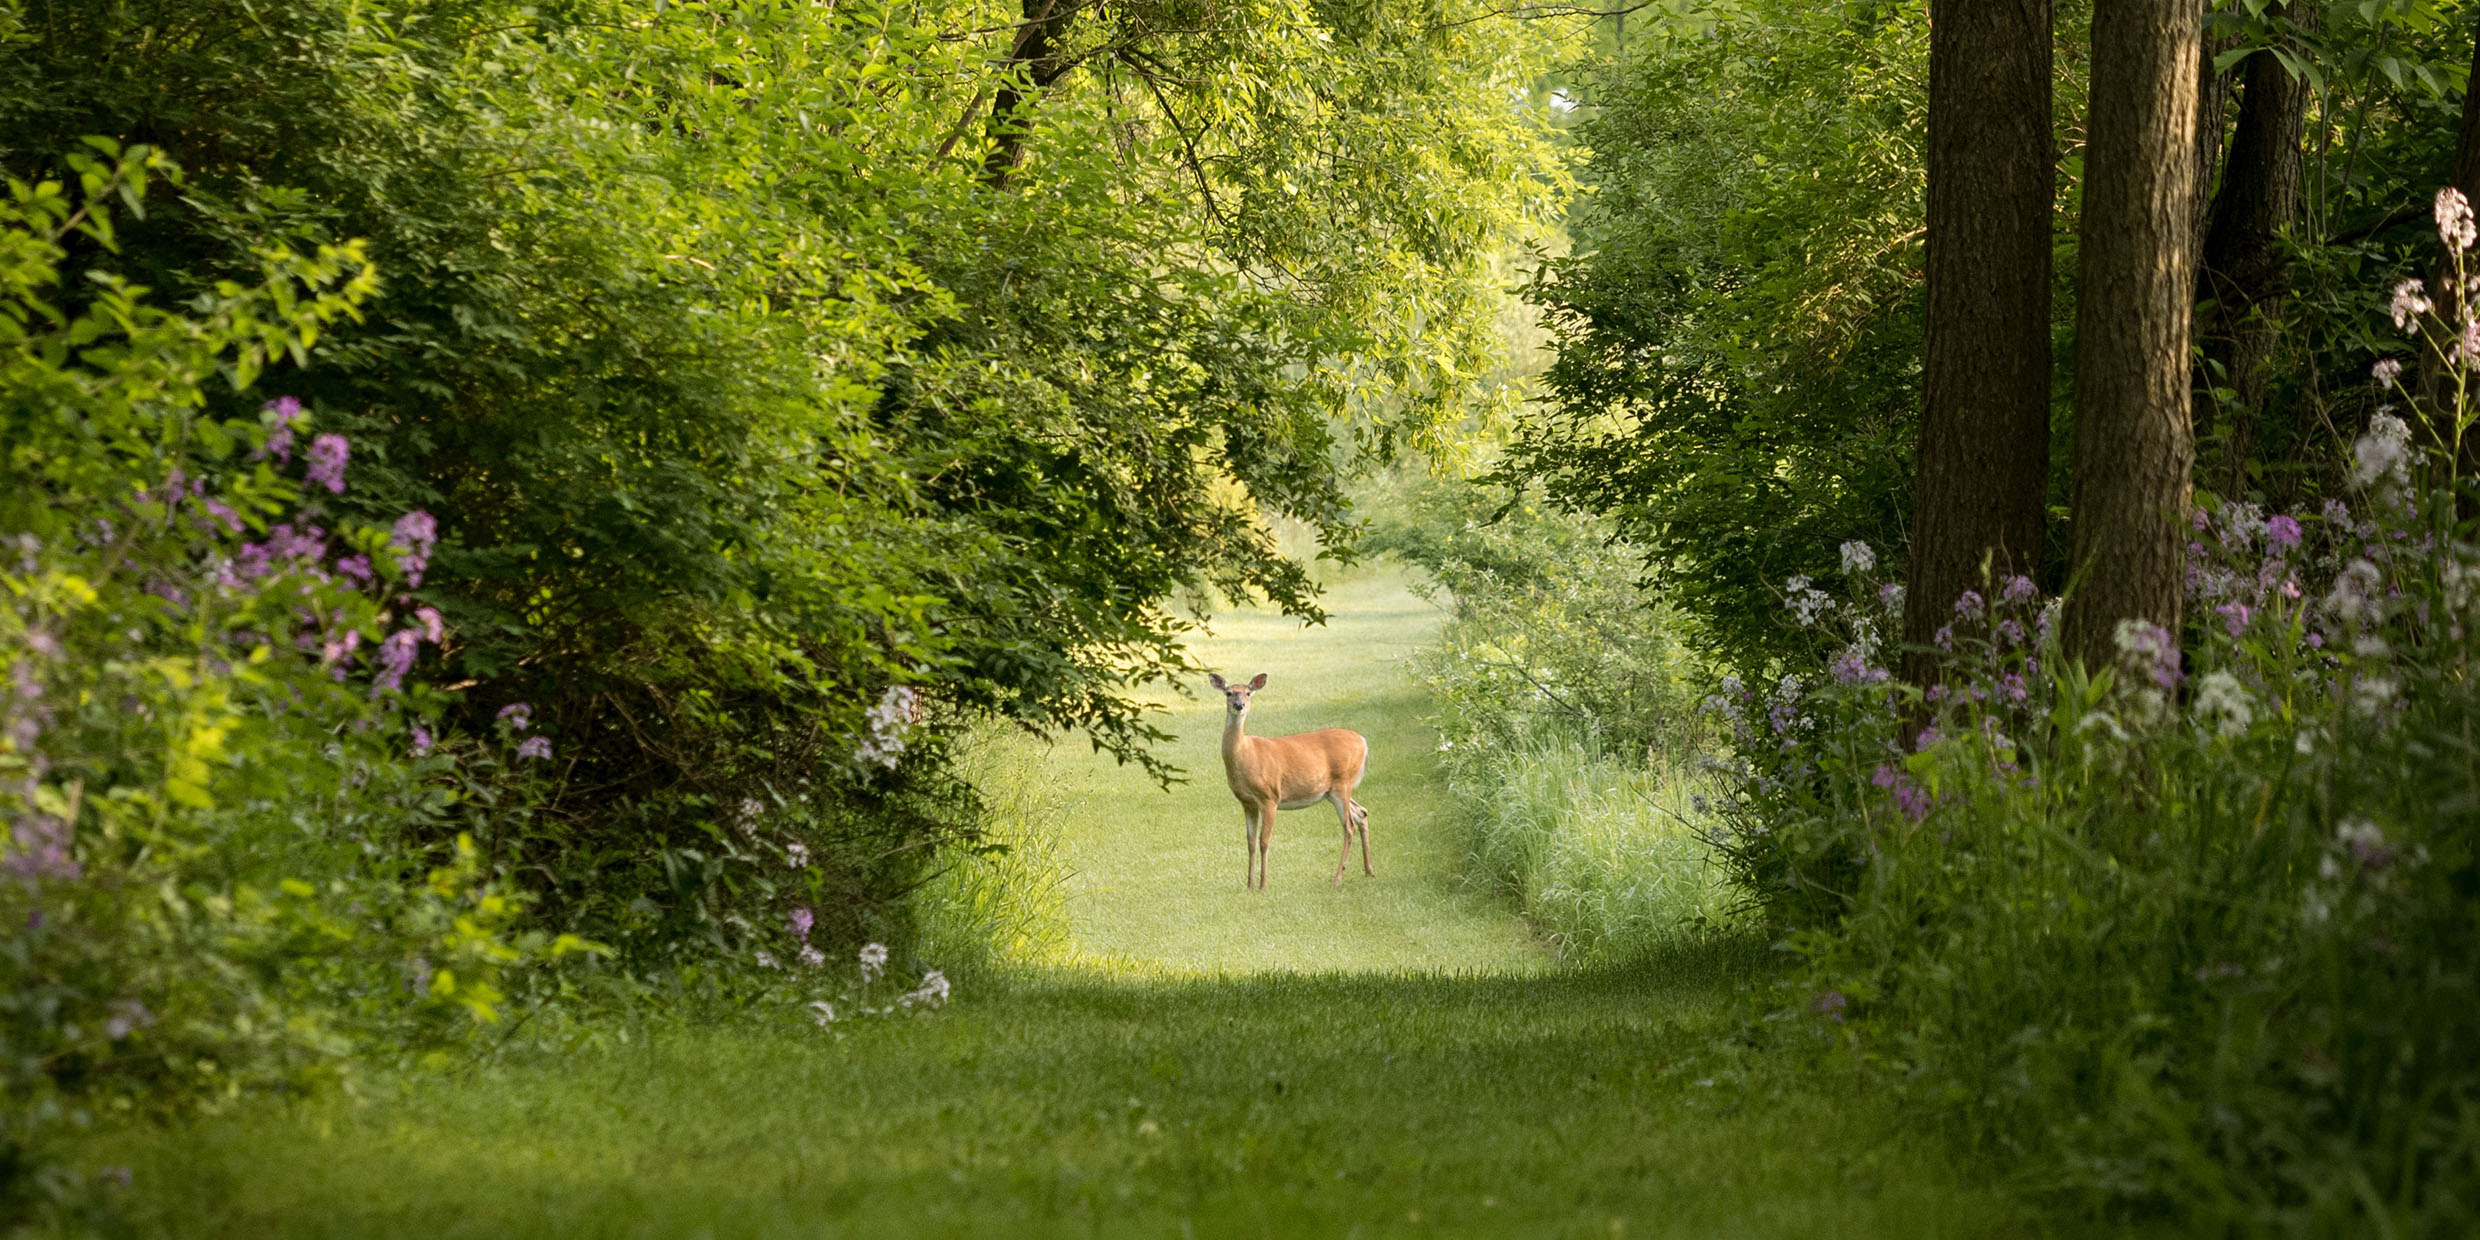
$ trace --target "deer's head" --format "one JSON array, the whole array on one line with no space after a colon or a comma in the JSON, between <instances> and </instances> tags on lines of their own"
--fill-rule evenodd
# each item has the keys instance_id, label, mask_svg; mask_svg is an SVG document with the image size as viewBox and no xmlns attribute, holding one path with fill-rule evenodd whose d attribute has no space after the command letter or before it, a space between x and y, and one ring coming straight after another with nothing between
<instances>
[{"instance_id":1,"label":"deer's head","mask_svg":"<svg viewBox=\"0 0 2480 1240\"><path fill-rule=\"evenodd\" d=\"M1226 695L1229 712L1235 715L1243 715L1248 711L1251 695L1265 686L1269 677L1262 672L1245 684L1232 684L1227 682L1218 674L1209 674L1209 680L1213 687Z\"/></svg>"}]
</instances>

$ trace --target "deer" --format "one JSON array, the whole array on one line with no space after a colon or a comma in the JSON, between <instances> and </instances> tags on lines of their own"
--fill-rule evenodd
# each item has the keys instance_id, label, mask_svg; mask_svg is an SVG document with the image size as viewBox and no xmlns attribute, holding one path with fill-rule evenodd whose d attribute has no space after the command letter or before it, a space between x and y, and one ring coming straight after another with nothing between
<instances>
[{"instance_id":1,"label":"deer","mask_svg":"<svg viewBox=\"0 0 2480 1240\"><path fill-rule=\"evenodd\" d=\"M1369 742L1359 733L1335 727L1288 736L1256 737L1245 734L1252 695L1266 686L1269 677L1262 672L1245 684L1229 684L1218 674L1209 674L1210 684L1226 695L1227 707L1221 750L1230 789L1242 807L1246 832L1247 890L1266 890L1266 855L1278 810L1305 808L1323 801L1334 804L1344 836L1333 882L1340 889L1355 836L1360 843L1365 875L1373 877L1367 838L1368 811L1354 800L1353 791L1364 776Z\"/></svg>"}]
</instances>

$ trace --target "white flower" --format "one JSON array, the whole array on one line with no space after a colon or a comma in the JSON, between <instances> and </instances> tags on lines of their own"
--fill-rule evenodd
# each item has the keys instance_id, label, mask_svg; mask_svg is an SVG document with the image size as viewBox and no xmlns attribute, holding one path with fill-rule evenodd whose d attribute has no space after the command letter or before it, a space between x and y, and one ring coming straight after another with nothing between
<instances>
[{"instance_id":1,"label":"white flower","mask_svg":"<svg viewBox=\"0 0 2480 1240\"><path fill-rule=\"evenodd\" d=\"M875 764L893 770L906 747L904 736L922 718L923 709L916 691L907 685L890 686L866 715L868 735L854 751L855 760L865 765Z\"/></svg>"},{"instance_id":2,"label":"white flower","mask_svg":"<svg viewBox=\"0 0 2480 1240\"><path fill-rule=\"evenodd\" d=\"M1786 606L1794 612L1803 628L1815 624L1820 615L1832 608L1831 599L1823 592L1814 587L1810 578L1805 575L1795 575L1786 581Z\"/></svg>"},{"instance_id":3,"label":"white flower","mask_svg":"<svg viewBox=\"0 0 2480 1240\"><path fill-rule=\"evenodd\" d=\"M2400 692L2397 682L2387 677L2363 676L2356 679L2353 684L2354 704L2362 714L2373 716L2394 703Z\"/></svg>"},{"instance_id":4,"label":"white flower","mask_svg":"<svg viewBox=\"0 0 2480 1240\"><path fill-rule=\"evenodd\" d=\"M2353 485L2366 486L2381 480L2406 483L2410 454L2410 433L2408 425L2390 412L2381 411L2372 417L2367 431L2355 441L2353 449L2355 461L2352 477Z\"/></svg>"},{"instance_id":5,"label":"white flower","mask_svg":"<svg viewBox=\"0 0 2480 1240\"><path fill-rule=\"evenodd\" d=\"M2473 208L2459 188L2449 186L2440 190L2435 198L2434 215L2441 241L2450 249L2458 253L2469 250L2476 239Z\"/></svg>"},{"instance_id":6,"label":"white flower","mask_svg":"<svg viewBox=\"0 0 2480 1240\"><path fill-rule=\"evenodd\" d=\"M952 989L949 981L940 970L932 970L924 975L919 985L913 990L898 998L897 1002L900 1006L908 1008L919 1005L937 1008L948 1000Z\"/></svg>"},{"instance_id":7,"label":"white flower","mask_svg":"<svg viewBox=\"0 0 2480 1240\"><path fill-rule=\"evenodd\" d=\"M1876 556L1873 549L1866 542L1859 540L1849 540L1840 545L1840 554L1843 571L1848 575L1868 572L1876 566Z\"/></svg>"},{"instance_id":8,"label":"white flower","mask_svg":"<svg viewBox=\"0 0 2480 1240\"><path fill-rule=\"evenodd\" d=\"M2254 721L2254 703L2252 697L2233 673L2223 669L2209 674L2198 681L2194 704L2195 713L2202 720L2213 722L2215 732L2226 737L2240 735L2247 731Z\"/></svg>"},{"instance_id":9,"label":"white flower","mask_svg":"<svg viewBox=\"0 0 2480 1240\"><path fill-rule=\"evenodd\" d=\"M763 968L774 969L779 967L778 961L769 952L759 951L755 953L756 963Z\"/></svg>"},{"instance_id":10,"label":"white flower","mask_svg":"<svg viewBox=\"0 0 2480 1240\"><path fill-rule=\"evenodd\" d=\"M2393 292L2390 309L2393 320L2398 329L2408 331L2413 329L2418 316L2429 313L2433 308L2425 293L2424 286L2419 279L2406 279L2397 284Z\"/></svg>"},{"instance_id":11,"label":"white flower","mask_svg":"<svg viewBox=\"0 0 2480 1240\"><path fill-rule=\"evenodd\" d=\"M2322 601L2321 607L2326 614L2347 625L2359 626L2381 619L2381 609L2374 600L2380 596L2381 574L2375 565L2364 558L2351 560L2336 578L2334 587Z\"/></svg>"},{"instance_id":12,"label":"white flower","mask_svg":"<svg viewBox=\"0 0 2480 1240\"><path fill-rule=\"evenodd\" d=\"M824 964L825 958L815 946L804 945L798 955L799 962L805 967L815 968Z\"/></svg>"},{"instance_id":13,"label":"white flower","mask_svg":"<svg viewBox=\"0 0 2480 1240\"><path fill-rule=\"evenodd\" d=\"M814 1022L821 1027L831 1025L837 1018L837 1013L832 1003L822 1000L810 1002Z\"/></svg>"},{"instance_id":14,"label":"white flower","mask_svg":"<svg viewBox=\"0 0 2480 1240\"><path fill-rule=\"evenodd\" d=\"M787 863L791 868L800 869L808 864L808 850L805 845L797 841L785 844Z\"/></svg>"},{"instance_id":15,"label":"white flower","mask_svg":"<svg viewBox=\"0 0 2480 1240\"><path fill-rule=\"evenodd\" d=\"M883 969L888 957L888 950L884 944L872 942L861 948L858 956L863 980L867 982L875 980Z\"/></svg>"},{"instance_id":16,"label":"white flower","mask_svg":"<svg viewBox=\"0 0 2480 1240\"><path fill-rule=\"evenodd\" d=\"M2393 384L2402 372L2402 362L2393 358L2384 358L2379 360L2372 366L2371 376L2375 383L2382 387Z\"/></svg>"}]
</instances>

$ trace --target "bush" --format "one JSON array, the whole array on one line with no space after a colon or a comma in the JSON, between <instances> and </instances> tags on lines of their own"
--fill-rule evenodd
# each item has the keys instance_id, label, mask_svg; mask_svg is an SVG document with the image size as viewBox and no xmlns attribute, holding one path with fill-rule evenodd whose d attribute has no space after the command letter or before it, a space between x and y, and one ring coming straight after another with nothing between
<instances>
[{"instance_id":1,"label":"bush","mask_svg":"<svg viewBox=\"0 0 2480 1240\"><path fill-rule=\"evenodd\" d=\"M1449 782L1472 825L1474 877L1514 894L1529 918L1569 956L1621 958L1661 945L1688 928L1724 918L1726 894L1707 847L1685 816L1700 725L1693 695L1694 665L1673 635L1674 613L1642 598L1633 584L1634 552L1590 520L1550 513L1475 487L1407 481L1391 506L1403 514L1373 529L1370 541L1427 571L1423 589L1451 609L1439 639L1419 655L1415 670L1431 689Z\"/></svg>"},{"instance_id":2,"label":"bush","mask_svg":"<svg viewBox=\"0 0 2480 1240\"><path fill-rule=\"evenodd\" d=\"M119 216L179 172L157 153L98 140L68 162L77 184L9 182L0 213L0 527L9 531L0 635L9 680L0 695L0 921L13 928L0 946L0 1194L14 1189L46 1127L97 1110L173 1110L218 1102L248 1088L331 1076L355 1046L435 1049L499 1017L518 965L588 946L515 931L519 902L457 829L473 799L523 800L525 781L506 771L511 734L483 761L461 761L434 747L425 725L438 701L408 674L442 634L438 614L411 601L432 546L428 514L409 513L389 527L341 519L329 502L346 488L350 441L321 431L289 397L239 419L207 413L211 391L237 391L301 358L326 325L362 312L373 285L359 249L262 246L256 283L222 283L183 314L156 308L143 290L96 266L70 266L70 247L108 256Z\"/></svg>"},{"instance_id":3,"label":"bush","mask_svg":"<svg viewBox=\"0 0 2480 1240\"><path fill-rule=\"evenodd\" d=\"M1735 870L1812 962L1808 1007L1863 1061L1903 1085L1974 1146L2006 1152L2036 1182L2118 1207L2169 1208L2198 1228L2312 1233L2468 1234L2480 1217L2480 925L2477 921L2480 703L2469 674L2480 637L2480 550L2458 513L2460 441L2479 410L2458 367L2443 408L2375 416L2341 471L2358 498L2294 516L2232 503L2196 513L2185 640L2138 622L2121 627L2119 663L2094 671L2061 662L2028 581L1998 582L1957 602L1950 691L1924 703L1890 686L1873 643L1849 638L1827 673L1717 698L1735 729L1735 789L1723 808ZM1836 602L1793 583L1797 617L1819 626L1879 621L1877 599ZM2424 347L2445 354L2469 323L2431 325ZM1907 708L1931 721L1916 743L1900 745ZM2378 383L2403 400L2399 363L2379 363ZM2415 320L2416 290L2397 296L2399 318Z\"/></svg>"}]
</instances>

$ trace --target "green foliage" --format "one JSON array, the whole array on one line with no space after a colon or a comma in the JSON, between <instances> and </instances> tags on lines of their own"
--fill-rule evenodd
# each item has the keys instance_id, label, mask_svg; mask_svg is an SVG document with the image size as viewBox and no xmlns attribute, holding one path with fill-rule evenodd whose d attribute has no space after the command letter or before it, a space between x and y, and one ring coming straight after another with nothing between
<instances>
[{"instance_id":1,"label":"green foliage","mask_svg":"<svg viewBox=\"0 0 2480 1240\"><path fill-rule=\"evenodd\" d=\"M1695 665L1673 634L1676 612L1645 600L1634 584L1635 553L1591 520L1547 512L1474 486L1423 480L1405 482L1369 541L1425 569L1424 592L1450 607L1450 620L1415 660L1416 672L1431 691L1443 765L1472 834L1472 875L1514 895L1535 927L1570 957L1628 959L1676 942L1685 931L1722 922L1730 901L1710 850L1687 816L1695 749L1702 731L1694 703Z\"/></svg>"},{"instance_id":2,"label":"green foliage","mask_svg":"<svg viewBox=\"0 0 2480 1240\"><path fill-rule=\"evenodd\" d=\"M257 238L363 245L381 278L362 320L331 324L293 390L356 444L356 479L337 511L379 520L416 506L438 514L443 542L417 597L444 613L451 717L472 736L521 701L556 746L554 783L530 812L492 822L485 848L533 893L545 924L607 940L646 967L749 944L796 902L815 906L838 941L900 936L929 858L973 840L979 810L940 739L976 717L1048 732L1073 728L1140 762L1158 739L1137 691L1185 668L1177 600L1212 590L1316 615L1311 581L1263 533L1265 513L1302 517L1338 553L1351 528L1339 484L1348 451L1432 440L1467 409L1490 406L1487 253L1537 224L1558 181L1536 117L1505 103L1544 54L1518 27L1393 3L1328 14L1289 4L1078 9L1059 31L1062 76L1010 61L1017 5L453 1L394 10L344 0L141 0L0 17L0 163L25 175L88 132L144 137L191 170L187 193L120 239L130 276L184 298L248 265ZM872 722L898 689L922 693L922 718ZM988 156L1021 138L1022 157L1000 178ZM900 732L910 747L892 767L873 758Z\"/></svg>"},{"instance_id":3,"label":"green foliage","mask_svg":"<svg viewBox=\"0 0 2480 1240\"><path fill-rule=\"evenodd\" d=\"M1917 393L1926 23L1921 6L1756 4L1656 26L1586 92L1595 110L1574 129L1585 154L1573 254L1547 264L1532 292L1558 342L1543 408L1523 419L1500 476L1602 517L1647 555L1653 584L1686 612L1700 644L1748 667L1802 647L1780 622L1777 583L1794 573L1833 577L1835 545L1854 536L1892 546L1906 526Z\"/></svg>"},{"instance_id":4,"label":"green foliage","mask_svg":"<svg viewBox=\"0 0 2480 1240\"><path fill-rule=\"evenodd\" d=\"M1869 1070L1884 1072L1975 1147L2003 1151L2038 1186L2111 1209L2167 1210L2200 1229L2458 1236L2472 1229L2480 1153L2469 1118L2479 1088L2472 895L2480 880L2471 813L2474 550L2456 524L2452 469L2418 472L2404 422L2387 417L2354 447L2360 503L2303 520L2233 504L2198 520L2189 587L2199 623L2185 645L2141 623L2121 629L2122 663L2093 673L2062 660L2028 581L1959 610L1954 669L1928 702L1888 684L1873 647L1854 641L1826 677L1727 697L1741 777L1724 809L1735 867L1812 964L1810 1007ZM1866 619L1875 605L1818 598L1808 615ZM1932 720L1914 745L1897 744L1907 703Z\"/></svg>"},{"instance_id":5,"label":"green foliage","mask_svg":"<svg viewBox=\"0 0 2480 1240\"><path fill-rule=\"evenodd\" d=\"M402 684L431 620L400 610L428 545L404 531L350 524L331 537L310 523L329 512L295 476L288 448L299 412L280 400L256 417L218 418L214 406L272 368L291 369L328 327L360 314L375 286L359 248L259 245L255 282L222 281L176 314L103 264L157 186L180 176L158 151L97 140L66 161L76 183L8 181L0 215L0 525L9 531L0 636L9 681L0 694L0 923L11 927L0 945L0 1196L21 1190L33 1141L60 1123L106 1110L157 1112L220 1102L247 1088L329 1077L357 1044L428 1050L499 1019L520 965L588 947L518 927L519 901L463 838L434 859L409 830L453 821L463 790L490 786L488 773L405 752L432 700ZM340 475L346 441L324 435L303 454L313 481L329 451Z\"/></svg>"}]
</instances>

